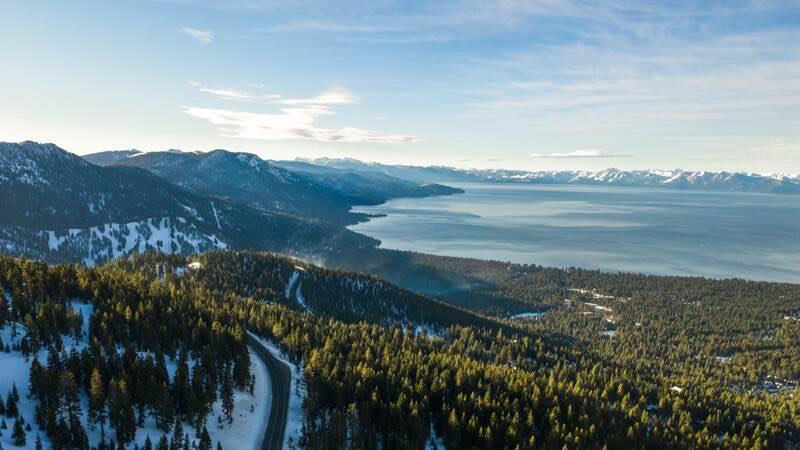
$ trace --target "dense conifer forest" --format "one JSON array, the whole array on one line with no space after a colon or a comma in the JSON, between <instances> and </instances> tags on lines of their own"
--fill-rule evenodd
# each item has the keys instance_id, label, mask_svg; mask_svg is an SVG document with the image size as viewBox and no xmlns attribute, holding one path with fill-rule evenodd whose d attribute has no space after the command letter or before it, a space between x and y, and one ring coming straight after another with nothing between
<instances>
[{"instance_id":1,"label":"dense conifer forest","mask_svg":"<svg viewBox=\"0 0 800 450\"><path fill-rule=\"evenodd\" d=\"M430 265L464 265L460 272L483 280L480 293L434 299L396 287L374 276L321 268L289 258L254 252L215 252L192 257L147 254L92 268L0 257L0 327L25 327L25 338L2 344L6 350L29 355L31 396L36 403L35 417L23 417L15 408L20 393L1 393L6 434L30 442L45 435L54 448L88 448L87 431L78 418L88 414L88 427L104 426L103 448L122 448L145 420L154 420L169 438L149 443L150 448L214 448L204 424L212 402L252 388L253 381L246 337L248 330L277 344L303 369L307 392L303 405L304 420L299 447L313 449L422 449L436 441L448 448L598 448L792 448L800 443L800 313L800 285L613 274L576 270L486 264L478 269L468 260L436 258ZM76 299L92 303L91 318L73 306ZM196 427L198 436L190 444L183 427ZM79 351L69 342L86 341ZM88 320L88 334L81 327Z\"/></svg>"}]
</instances>

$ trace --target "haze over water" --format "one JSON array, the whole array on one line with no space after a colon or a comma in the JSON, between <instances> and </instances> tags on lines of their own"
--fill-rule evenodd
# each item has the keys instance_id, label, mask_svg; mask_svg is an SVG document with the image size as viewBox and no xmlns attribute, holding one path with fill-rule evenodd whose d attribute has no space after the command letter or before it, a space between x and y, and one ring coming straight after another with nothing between
<instances>
[{"instance_id":1,"label":"haze over water","mask_svg":"<svg viewBox=\"0 0 800 450\"><path fill-rule=\"evenodd\" d=\"M392 200L382 205L356 208L360 212L387 215L350 227L355 231L380 239L383 247L444 255L492 259L559 267L572 266L605 270L763 280L800 282L800 196L768 194L734 193L584 186L547 186L503 185L478 183L450 184L464 189L466 194L429 198Z\"/></svg>"}]
</instances>

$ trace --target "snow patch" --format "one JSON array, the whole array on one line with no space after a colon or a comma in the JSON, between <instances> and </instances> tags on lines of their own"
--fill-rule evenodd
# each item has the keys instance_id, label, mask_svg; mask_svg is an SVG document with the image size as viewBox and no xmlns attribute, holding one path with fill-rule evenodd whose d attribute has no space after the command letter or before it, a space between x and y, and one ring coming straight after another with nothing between
<instances>
[{"instance_id":1,"label":"snow patch","mask_svg":"<svg viewBox=\"0 0 800 450\"><path fill-rule=\"evenodd\" d=\"M285 296L286 300L291 298L291 293L293 289L295 284L298 280L300 275L298 271L294 271L289 280L285 289Z\"/></svg>"},{"instance_id":2,"label":"snow patch","mask_svg":"<svg viewBox=\"0 0 800 450\"><path fill-rule=\"evenodd\" d=\"M525 312L527 313L522 313L510 316L506 320L537 320L544 316L544 312Z\"/></svg>"}]
</instances>

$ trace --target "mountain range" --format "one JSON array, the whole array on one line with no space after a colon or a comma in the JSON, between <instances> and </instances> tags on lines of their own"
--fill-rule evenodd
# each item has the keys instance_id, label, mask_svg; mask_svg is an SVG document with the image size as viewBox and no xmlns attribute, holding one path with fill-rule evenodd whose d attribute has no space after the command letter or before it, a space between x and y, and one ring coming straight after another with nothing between
<instances>
[{"instance_id":1,"label":"mountain range","mask_svg":"<svg viewBox=\"0 0 800 450\"><path fill-rule=\"evenodd\" d=\"M420 185L413 182L371 172L358 173L336 169L316 170L311 166L288 165L283 167L264 160L253 154L218 150L207 152L185 152L174 150L162 152L141 153L133 150L96 153L84 156L87 161L101 166L132 167L143 169L194 193L225 198L259 210L278 211L310 218L314 218L342 225L349 225L367 218L363 215L348 212L353 205L378 204L395 197L422 197L432 195L443 195L464 192L459 189L433 184Z\"/></svg>"},{"instance_id":2,"label":"mountain range","mask_svg":"<svg viewBox=\"0 0 800 450\"><path fill-rule=\"evenodd\" d=\"M612 186L647 187L737 192L783 193L800 194L800 175L765 175L741 172L721 172L676 170L624 170L612 168L596 171L531 171L496 169L462 169L440 166L426 167L369 163L347 158L340 159L320 158L311 160L301 160L302 163L346 170L367 171L405 179L420 183L443 182L477 182L539 184L605 185Z\"/></svg>"}]
</instances>

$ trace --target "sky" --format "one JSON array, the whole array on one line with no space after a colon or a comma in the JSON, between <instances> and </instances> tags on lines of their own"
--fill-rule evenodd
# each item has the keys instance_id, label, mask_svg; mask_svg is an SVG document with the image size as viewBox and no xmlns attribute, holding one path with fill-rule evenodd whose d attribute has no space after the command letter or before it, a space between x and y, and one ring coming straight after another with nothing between
<instances>
[{"instance_id":1,"label":"sky","mask_svg":"<svg viewBox=\"0 0 800 450\"><path fill-rule=\"evenodd\" d=\"M597 170L602 168L643 169L731 170L764 173L800 173L800 1L693 1L454 0L362 1L191 0L3 2L0 23L0 141L49 141L77 154L117 149L205 151L218 148L255 153L267 159L347 157L391 163L484 168Z\"/></svg>"}]
</instances>

